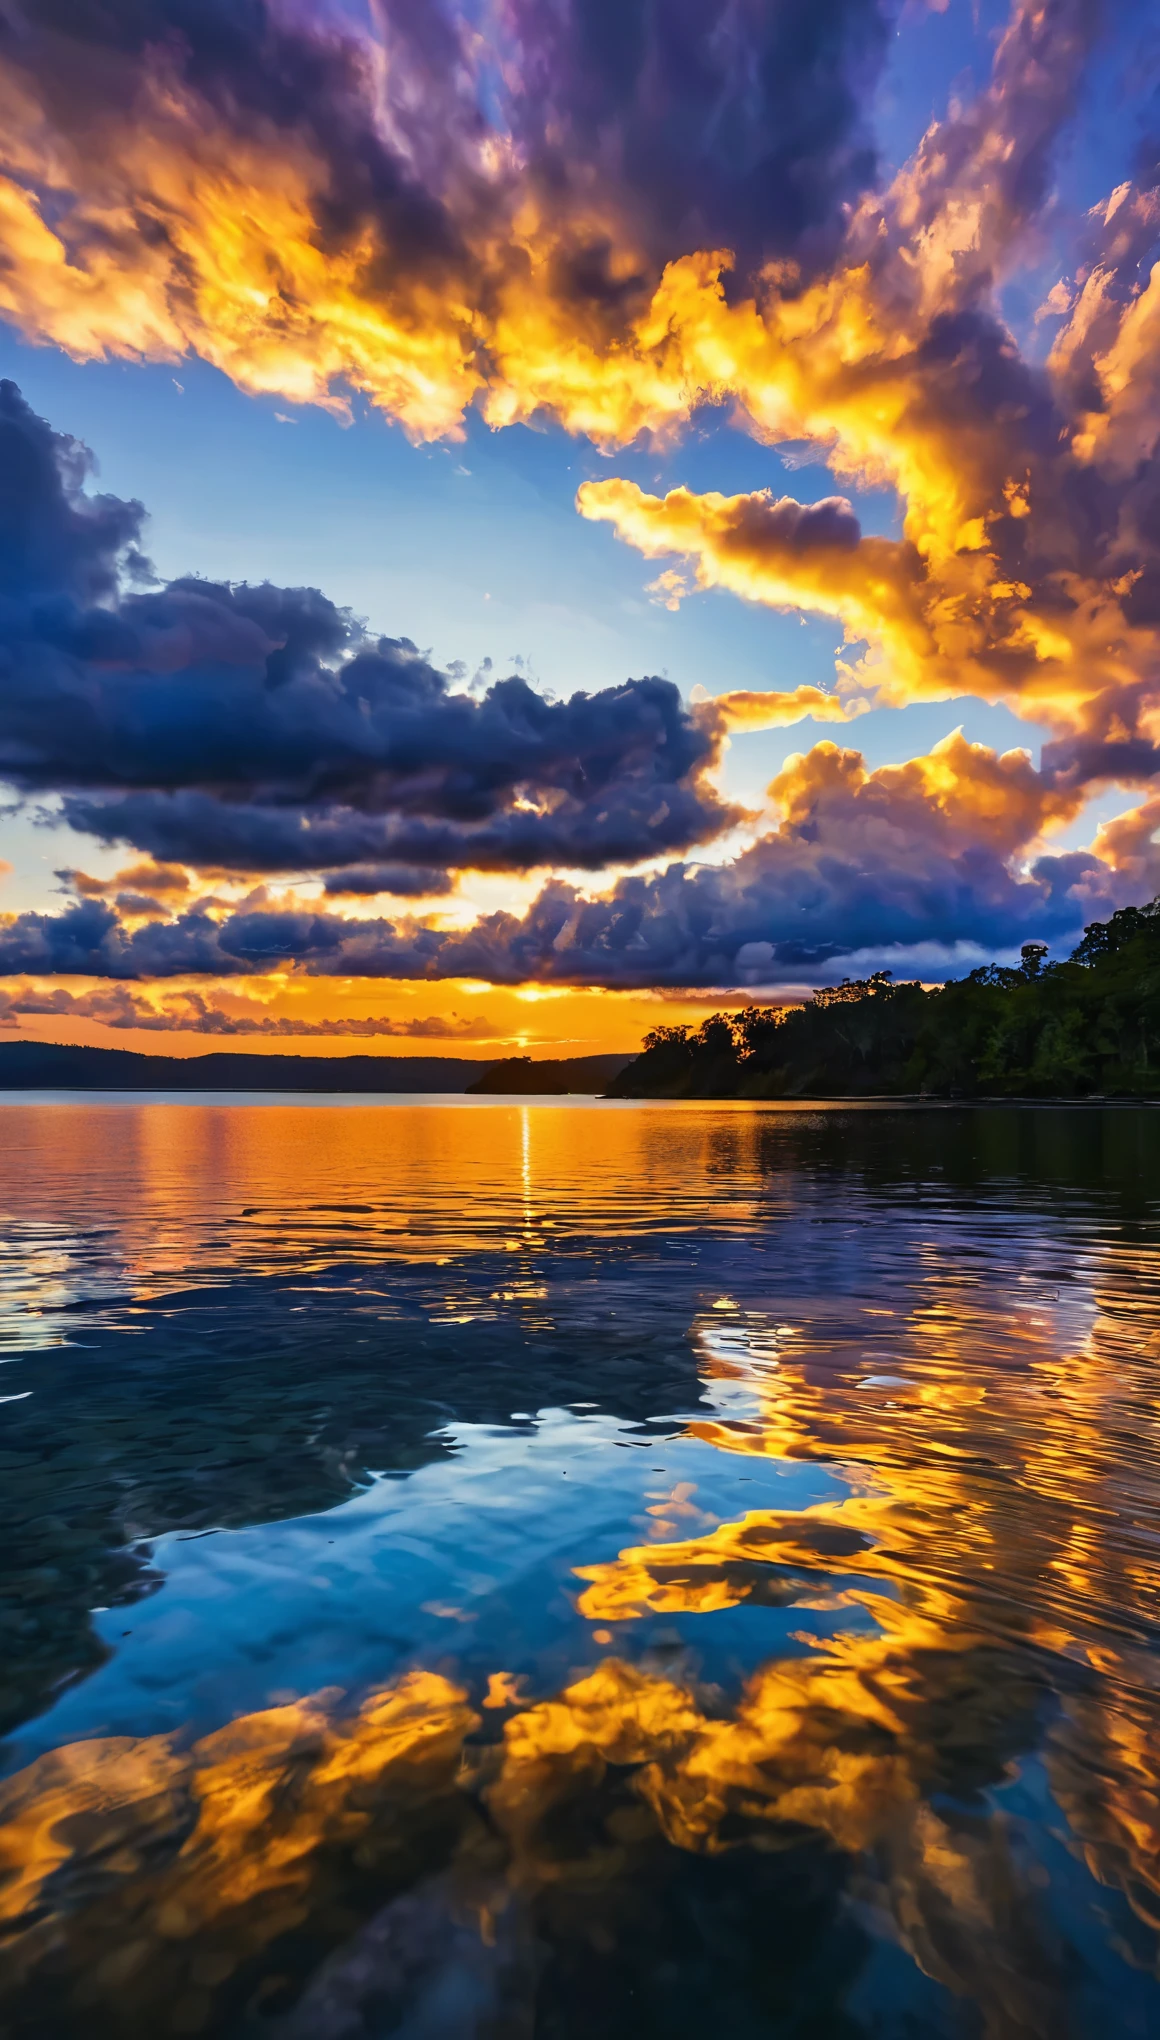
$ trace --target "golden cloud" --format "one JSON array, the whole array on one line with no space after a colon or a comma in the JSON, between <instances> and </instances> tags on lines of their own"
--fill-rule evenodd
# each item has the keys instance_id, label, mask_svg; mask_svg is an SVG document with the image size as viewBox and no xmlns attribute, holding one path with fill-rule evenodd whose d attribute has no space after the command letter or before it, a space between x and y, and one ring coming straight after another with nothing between
<instances>
[{"instance_id":1,"label":"golden cloud","mask_svg":"<svg viewBox=\"0 0 1160 2040\"><path fill-rule=\"evenodd\" d=\"M583 484L577 505L663 568L652 590L673 605L691 585L833 618L858 655L839 661L837 689L731 693L700 712L721 731L781 727L806 714L846 722L869 695L888 707L973 693L1053 729L1042 793L1023 767L955 745L916 768L926 789L1016 845L1016 821L1048 827L1076 812L1072 789L1154 779L1160 740L1158 561L1138 474L1160 443L1160 267L1133 280L1157 221L1154 197L1122 186L1099 212L1097 258L1049 307L1068 307L1046 369L1030 368L996 313L991 286L1016 263L1047 190L1051 138L1074 104L1088 43L1083 9L1016 0L986 89L931 128L891 186L854 206L833 259L808 275L789 258L738 271L729 245L690 244L663 262L647 251L634 198L594 163L556 182L533 173L514 136L448 107L443 156L407 131L414 184L382 204L339 205L335 165L309 124L241 117L193 82L176 46L157 42L140 59L129 119L86 103L85 119L61 119L52 76L10 45L2 66L0 311L30 340L54 343L79 358L200 355L247 390L344 411L356 390L421 441L460 433L471 405L495 428L545 415L610 451L646 434L671 439L702 404L717 404L761 443L805 446L845 482L897 494L901 535L865 534L844 497L804 505L766 491L651 494L620 476ZM400 122L405 65L386 88L383 52L368 45L348 61L367 105L383 87L386 125ZM599 250L599 288L579 289L575 274Z\"/></svg>"}]
</instances>

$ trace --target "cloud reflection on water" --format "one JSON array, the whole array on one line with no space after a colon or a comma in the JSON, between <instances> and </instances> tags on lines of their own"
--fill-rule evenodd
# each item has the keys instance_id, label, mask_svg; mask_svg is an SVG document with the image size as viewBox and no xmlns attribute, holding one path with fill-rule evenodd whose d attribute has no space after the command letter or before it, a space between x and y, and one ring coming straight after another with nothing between
<instances>
[{"instance_id":1,"label":"cloud reflection on water","mask_svg":"<svg viewBox=\"0 0 1160 2040\"><path fill-rule=\"evenodd\" d=\"M188 1210L215 1210L184 1295L156 1287L148 1310L80 1313L101 1358L96 1387L122 1411L122 1442L86 1403L85 1360L59 1348L24 1364L71 1392L86 1480L114 1484L158 1449L132 1399L150 1383L180 1423L219 1425L224 1396L243 1382L248 1422L208 1479L215 1519L254 1523L329 1503L357 1473L357 1457L285 1484L285 1441L246 1450L246 1439L334 1357L333 1398L448 1462L447 1487L475 1496L460 1532L489 1573L487 1492L506 1499L517 1548L537 1426L499 1429L491 1474L465 1429L441 1444L415 1398L419 1380L453 1411L510 1428L511 1410L622 1405L625 1443L675 1404L687 1355L686 1415L665 1425L667 1474L608 1489L614 1544L593 1552L584 1488L554 1510L574 1606L555 1655L525 1658L551 1584L516 1569L469 1613L478 1619L370 1690L328 1690L197 1731L81 1738L47 1750L0 1787L2 1991L13 2033L185 2031L325 2040L388 2030L496 2034L653 2031L691 2031L722 2001L737 2033L820 2031L1051 2036L1143 2031L1155 2000L1160 1854L1155 1553L1160 1517L1154 1386L1160 1323L1154 1162L1136 1114L726 1114L470 1115L342 1114L342 1121L263 1113L235 1132L228 1167L188 1179ZM138 1486L139 1534L192 1517L199 1470ZM820 1494L745 1507L735 1482L744 1468L817 1470ZM267 1222L253 1275L228 1219L256 1191L289 1216L283 1248ZM243 1352L181 1361L195 1322L226 1327L233 1309ZM421 1491L403 1467L377 1539L388 1555ZM146 1225L127 1194L118 1247L144 1284ZM295 1210L291 1176L314 1135L323 1193ZM353 1183L338 1214L323 1194L344 1147ZM288 1267L313 1225L316 1292ZM37 1395L13 1410L13 1437L34 1440ZM355 1326L377 1326L370 1356L351 1357ZM368 1611L353 1598L336 1617L355 1633ZM39 1160L46 1210L57 1161Z\"/></svg>"}]
</instances>

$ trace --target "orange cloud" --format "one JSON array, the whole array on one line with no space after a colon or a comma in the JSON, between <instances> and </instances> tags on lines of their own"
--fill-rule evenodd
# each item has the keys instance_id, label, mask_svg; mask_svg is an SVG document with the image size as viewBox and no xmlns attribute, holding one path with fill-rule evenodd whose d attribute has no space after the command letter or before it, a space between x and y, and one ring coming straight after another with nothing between
<instances>
[{"instance_id":1,"label":"orange cloud","mask_svg":"<svg viewBox=\"0 0 1160 2040\"><path fill-rule=\"evenodd\" d=\"M58 872L81 897L107 897L126 890L163 899L186 894L192 888L188 872L181 866L165 865L146 860L123 868L107 879L98 879L80 871Z\"/></svg>"},{"instance_id":2,"label":"orange cloud","mask_svg":"<svg viewBox=\"0 0 1160 2040\"><path fill-rule=\"evenodd\" d=\"M1156 645L1155 631L1134 628L1125 620L1115 588L1070 575L1066 594L1054 583L1036 601L1029 583L1012 577L985 543L923 558L916 544L861 534L850 503L839 497L808 506L764 491L730 497L678 488L657 499L625 479L584 482L576 499L583 517L610 522L620 537L650 559L676 555L691 563L697 588L719 588L781 610L807 609L837 618L849 642L867 641L867 656L837 669L847 683L875 689L880 704L898 707L919 699L948 699L969 691L1068 730L1100 717L1102 704L1131 698L1133 720L1146 720L1157 712L1138 692Z\"/></svg>"},{"instance_id":3,"label":"orange cloud","mask_svg":"<svg viewBox=\"0 0 1160 2040\"><path fill-rule=\"evenodd\" d=\"M201 354L248 390L344 410L353 387L420 439L458 433L472 403L497 427L545 413L610 449L642 433L673 434L703 401L726 403L759 439L808 441L847 480L895 488L904 504L904 538L809 539L822 506L676 490L661 502L622 479L584 485L579 504L653 559L674 554L692 563L696 583L776 606L815 608L871 648L857 675L891 704L975 690L1068 730L1089 719L1104 730L1155 663L1156 633L1124 612L1134 560L1096 556L1065 503L1092 464L1123 471L1158 443L1160 390L1152 371L1160 310L1160 270L1141 292L1119 287L1151 215L1147 196L1117 194L1105 210L1103 254L1081 291L1046 384L1024 367L1004 330L979 312L988 283L1014 261L1044 189L1044 156L1082 76L1087 34L1081 10L1048 10L1017 0L986 90L931 129L887 192L862 199L830 270L805 280L792 261L771 262L726 296L729 248L693 244L661 265L645 254L629 192L595 170L550 185L532 175L510 137L467 118L453 88L426 77L425 91L447 96L444 158L424 158L432 189L360 213L340 232L331 223L335 169L318 140L287 124L243 131L184 71L176 44L148 47L134 76L132 120L103 117L99 105L63 126L50 82L12 45L0 79L5 113L0 208L6 247L0 309L24 334L82 357ZM379 88L382 53L354 42L341 45L341 88L363 112ZM599 249L600 289L581 293L566 280ZM400 51L391 113L405 131L406 68ZM667 570L656 585L662 600L680 601L680 577ZM422 260L412 246L424 203L429 211ZM1101 399L1075 397L1085 370Z\"/></svg>"},{"instance_id":4,"label":"orange cloud","mask_svg":"<svg viewBox=\"0 0 1160 2040\"><path fill-rule=\"evenodd\" d=\"M1026 363L998 315L992 286L1017 263L1050 186L1051 141L1074 107L1088 47L1090 8L1016 0L986 88L931 127L890 187L853 203L824 260L752 259L741 236L683 225L659 253L640 196L596 148L550 177L517 135L481 117L465 53L411 77L415 50L319 41L351 130L399 141L391 192L349 187L316 122L249 113L196 79L175 41L138 50L125 107L61 84L78 57L62 38L34 62L32 38L8 44L0 76L0 227L6 242L0 309L24 335L84 357L201 355L248 390L344 411L354 389L421 440L459 433L470 405L495 427L548 415L610 451L644 433L670 438L707 402L765 444L803 443L847 483L893 489L901 507L901 537L864 535L844 497L806 506L765 492L651 495L623 477L583 485L578 508L663 565L652 592L671 605L692 585L830 616L864 656L839 664L836 689L730 692L697 712L718 730L785 726L805 715L848 721L871 689L888 706L975 693L1054 729L1040 780L1015 753L989 763L957 739L888 778L845 765L903 813L912 797L1009 854L1077 811L1081 791L1103 781L1149 785L1160 766L1160 565L1145 463L1160 445L1160 271L1142 269L1157 222L1154 198L1121 187L1095 220L1096 256L1049 306L1066 321L1044 370ZM836 770L824 747L805 777Z\"/></svg>"},{"instance_id":5,"label":"orange cloud","mask_svg":"<svg viewBox=\"0 0 1160 2040\"><path fill-rule=\"evenodd\" d=\"M913 351L932 318L965 301L1002 262L1026 223L1025 163L1062 117L1083 53L1082 33L1018 0L987 92L929 133L888 194L863 200L836 268L805 289L793 261L772 264L728 305L721 282L735 257L724 242L691 242L662 264L646 253L631 189L591 163L569 180L533 177L509 134L469 117L446 79L421 78L428 105L443 98L442 158L429 144L419 162L431 189L400 192L396 205L364 206L343 230L333 221L335 168L301 123L239 125L183 68L177 42L148 44L131 79L132 119L104 110L76 70L84 55L62 38L10 45L0 80L4 108L1 197L7 254L0 307L28 338L49 341L80 357L202 354L248 390L345 409L344 385L360 390L420 439L455 432L472 401L498 426L550 409L568 428L609 445L678 426L704 398L733 399L761 437L807 436L832 449L839 472L893 480L909 494L927 472L926 500L962 523L972 491L933 469L906 423L914 405ZM376 45L319 40L318 68L330 61L353 122L387 111L415 159L422 146L407 130L408 52L396 47L392 72ZM577 265L599 254L599 290L569 285ZM414 247L420 219L427 231L421 258Z\"/></svg>"},{"instance_id":6,"label":"orange cloud","mask_svg":"<svg viewBox=\"0 0 1160 2040\"><path fill-rule=\"evenodd\" d=\"M709 697L700 687L693 690L692 705L698 720L717 735L743 730L751 732L787 727L806 719L824 722L847 722L863 711L868 704L859 698L843 701L838 695L804 684L787 691L733 690Z\"/></svg>"},{"instance_id":7,"label":"orange cloud","mask_svg":"<svg viewBox=\"0 0 1160 2040\"><path fill-rule=\"evenodd\" d=\"M860 754L825 741L788 759L769 790L789 830L817 823L820 812L875 800L883 820L902 837L920 841L937 835L944 846L962 850L977 843L1008 856L1029 846L1045 831L1065 825L1081 810L1085 796L1081 790L1056 788L1042 778L1023 749L999 754L990 747L969 741L956 729L926 754L905 763L868 770Z\"/></svg>"},{"instance_id":8,"label":"orange cloud","mask_svg":"<svg viewBox=\"0 0 1160 2040\"><path fill-rule=\"evenodd\" d=\"M842 497L807 506L765 491L731 497L676 488L660 500L627 480L586 481L577 493L577 506L584 518L611 522L620 537L651 559L676 554L692 561L698 588L715 587L783 609L807 608L839 618L850 640L871 639L887 656L880 686L905 698L919 691L926 661L934 662L937 646L923 612L924 564L913 546L881 538L862 538L851 504ZM952 676L944 669L939 678L943 691L952 692ZM864 677L878 679L873 667Z\"/></svg>"}]
</instances>

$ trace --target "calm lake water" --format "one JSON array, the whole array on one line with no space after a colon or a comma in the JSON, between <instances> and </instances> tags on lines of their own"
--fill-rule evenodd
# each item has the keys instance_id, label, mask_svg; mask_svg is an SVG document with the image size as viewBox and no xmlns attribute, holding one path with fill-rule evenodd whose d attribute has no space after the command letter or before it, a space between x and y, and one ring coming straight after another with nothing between
<instances>
[{"instance_id":1,"label":"calm lake water","mask_svg":"<svg viewBox=\"0 0 1160 2040\"><path fill-rule=\"evenodd\" d=\"M0 1757L0 2030L7 2036L271 2036L271 2040L641 2040L863 2040L1104 2040L1160 2033L1160 1115L1133 1109L899 1110L425 1101L178 1102L12 1098L0 1108Z\"/></svg>"}]
</instances>

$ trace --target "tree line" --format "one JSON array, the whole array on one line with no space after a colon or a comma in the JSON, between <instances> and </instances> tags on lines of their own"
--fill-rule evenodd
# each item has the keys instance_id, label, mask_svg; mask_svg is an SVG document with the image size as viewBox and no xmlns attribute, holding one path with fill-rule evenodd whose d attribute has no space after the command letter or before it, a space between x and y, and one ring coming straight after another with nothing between
<instances>
[{"instance_id":1,"label":"tree line","mask_svg":"<svg viewBox=\"0 0 1160 2040\"><path fill-rule=\"evenodd\" d=\"M783 1097L887 1095L1069 1097L1093 1096L1160 1096L1160 898L1142 908L1126 908L1089 927L1068 960L1049 963L1046 943L1026 942L1017 968L988 964L940 987L894 981L889 970L815 991L806 1004L781 1008L750 1005L734 1013L716 1012L698 1027L660 1026L645 1036L642 1054L610 1084L610 1095L673 1097Z\"/></svg>"}]
</instances>

